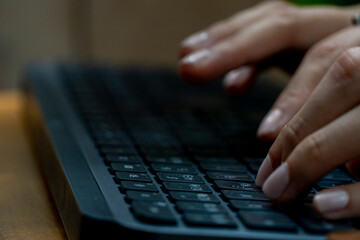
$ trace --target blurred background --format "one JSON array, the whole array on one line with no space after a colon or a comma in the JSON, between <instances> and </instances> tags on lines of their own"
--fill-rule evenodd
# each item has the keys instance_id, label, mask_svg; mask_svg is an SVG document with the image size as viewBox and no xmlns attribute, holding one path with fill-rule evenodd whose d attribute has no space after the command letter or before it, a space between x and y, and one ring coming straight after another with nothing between
<instances>
[{"instance_id":1,"label":"blurred background","mask_svg":"<svg viewBox=\"0 0 360 240\"><path fill-rule=\"evenodd\" d=\"M25 67L28 63L45 59L57 59L64 60L71 59L114 64L148 64L174 67L177 61L177 53L179 42L190 34L203 28L218 20L228 17L240 10L261 2L258 0L128 0L0 0L0 89L13 88L18 87Z\"/></svg>"}]
</instances>

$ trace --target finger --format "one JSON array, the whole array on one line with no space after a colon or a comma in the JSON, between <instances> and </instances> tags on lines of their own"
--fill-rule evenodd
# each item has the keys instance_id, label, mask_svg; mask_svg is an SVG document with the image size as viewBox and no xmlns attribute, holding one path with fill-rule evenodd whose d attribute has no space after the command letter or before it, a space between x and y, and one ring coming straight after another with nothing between
<instances>
[{"instance_id":1,"label":"finger","mask_svg":"<svg viewBox=\"0 0 360 240\"><path fill-rule=\"evenodd\" d=\"M333 63L342 52L349 48L360 44L360 31L352 27L341 31L325 39L314 46L305 57L302 63L287 86L274 104L269 112L260 125L258 131L258 138L266 140L274 140L277 136L284 125L294 116L307 100L310 95Z\"/></svg>"},{"instance_id":2,"label":"finger","mask_svg":"<svg viewBox=\"0 0 360 240\"><path fill-rule=\"evenodd\" d=\"M274 9L281 7L289 6L289 4L283 1L266 1L262 3L255 6L242 11L227 19L216 23L204 30L196 33L190 36L183 41L180 45L179 54L181 58L190 53L196 50L209 47L213 45L221 40L226 38L232 35L236 32L248 26L254 22L268 15Z\"/></svg>"},{"instance_id":3,"label":"finger","mask_svg":"<svg viewBox=\"0 0 360 240\"><path fill-rule=\"evenodd\" d=\"M265 180L274 169L287 159L289 155L298 144L306 137L335 119L358 104L360 99L358 93L360 90L360 72L358 68L360 61L360 48L352 48L347 50L339 57L326 74L321 82L316 88L309 99L301 109L294 117L281 131L279 135L269 151L269 156L263 161L267 161L259 168L257 183L261 187ZM331 111L328 110L330 105ZM356 157L357 155L351 156Z\"/></svg>"},{"instance_id":4,"label":"finger","mask_svg":"<svg viewBox=\"0 0 360 240\"><path fill-rule=\"evenodd\" d=\"M234 96L243 94L243 93L248 91L253 85L255 81L256 70L255 66L251 65L247 65L233 70L226 74L223 84L226 91L229 95Z\"/></svg>"},{"instance_id":5,"label":"finger","mask_svg":"<svg viewBox=\"0 0 360 240\"><path fill-rule=\"evenodd\" d=\"M314 207L319 214L323 217L330 220L360 217L360 183L354 183L347 185L343 186L325 190L315 195L313 202Z\"/></svg>"},{"instance_id":6,"label":"finger","mask_svg":"<svg viewBox=\"0 0 360 240\"><path fill-rule=\"evenodd\" d=\"M331 33L349 25L349 19L351 15L348 11L331 8L320 8L312 14L308 14L314 10L296 8L288 5L274 10L269 17L261 18L243 29L209 47L198 49L181 60L179 64L179 72L187 81L194 82L203 83L220 76L229 71L243 65L257 62L288 48L298 48L302 49L310 47L309 45ZM307 33L306 35L300 33Z\"/></svg>"},{"instance_id":7,"label":"finger","mask_svg":"<svg viewBox=\"0 0 360 240\"><path fill-rule=\"evenodd\" d=\"M360 157L356 157L358 158L352 160L352 161L346 163L346 167L349 173L354 177L358 179L360 178Z\"/></svg>"},{"instance_id":8,"label":"finger","mask_svg":"<svg viewBox=\"0 0 360 240\"><path fill-rule=\"evenodd\" d=\"M360 141L360 123L358 120L360 116L360 106L356 107L329 124L305 138L302 142L299 143L289 156L284 163L279 166L267 179L263 185L262 189L269 198L276 202L283 203L293 200L317 181L337 167L352 159L360 154L360 150L357 143Z\"/></svg>"}]
</instances>

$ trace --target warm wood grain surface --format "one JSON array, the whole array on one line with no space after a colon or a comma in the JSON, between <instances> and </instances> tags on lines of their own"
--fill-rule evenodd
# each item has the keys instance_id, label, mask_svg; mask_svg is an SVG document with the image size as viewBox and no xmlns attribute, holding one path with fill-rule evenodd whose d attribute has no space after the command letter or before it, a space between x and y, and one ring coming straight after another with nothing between
<instances>
[{"instance_id":1,"label":"warm wood grain surface","mask_svg":"<svg viewBox=\"0 0 360 240\"><path fill-rule=\"evenodd\" d=\"M29 240L57 240L66 239L62 226L42 178L38 167L32 155L24 133L19 114L20 110L20 94L17 92L4 92L0 94L0 195L0 240L26 239Z\"/></svg>"},{"instance_id":2,"label":"warm wood grain surface","mask_svg":"<svg viewBox=\"0 0 360 240\"><path fill-rule=\"evenodd\" d=\"M17 92L0 92L0 192L0 240L15 240L20 239L33 240L59 240L66 239L59 217L44 183L39 169L29 147L20 118L21 95ZM330 234L328 240L338 240L349 239L351 240L360 239L360 231L348 233L338 233Z\"/></svg>"}]
</instances>

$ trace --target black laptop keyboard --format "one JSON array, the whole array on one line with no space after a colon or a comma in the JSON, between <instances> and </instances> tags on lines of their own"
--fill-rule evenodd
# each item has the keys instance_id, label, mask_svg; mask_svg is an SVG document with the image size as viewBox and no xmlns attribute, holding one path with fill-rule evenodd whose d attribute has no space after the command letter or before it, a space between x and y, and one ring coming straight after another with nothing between
<instances>
[{"instance_id":1,"label":"black laptop keyboard","mask_svg":"<svg viewBox=\"0 0 360 240\"><path fill-rule=\"evenodd\" d=\"M67 79L66 83L79 113L87 128L104 163L103 167L107 169L118 186L117 190L127 202L134 217L145 224L166 225L175 226L180 223L193 227L202 227L207 226L233 229L239 227L239 222L249 229L258 229L284 231L303 231L319 233L350 228L353 223L349 221L329 222L318 217L311 207L312 196L319 190L349 183L353 181L342 167L337 169L317 183L304 198L288 206L279 206L271 203L254 182L257 171L269 148L269 144L259 142L255 135L258 124L280 90L265 84L259 86L251 93L239 99L230 99L223 94L220 83L213 83L206 86L192 86L182 82L173 72L161 70L105 70L85 68L76 72L65 72Z\"/></svg>"}]
</instances>

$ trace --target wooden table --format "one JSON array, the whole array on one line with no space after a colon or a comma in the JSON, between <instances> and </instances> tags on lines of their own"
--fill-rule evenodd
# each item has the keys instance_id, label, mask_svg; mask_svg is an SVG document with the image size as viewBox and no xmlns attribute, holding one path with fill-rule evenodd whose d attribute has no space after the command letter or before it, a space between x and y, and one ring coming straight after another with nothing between
<instances>
[{"instance_id":1,"label":"wooden table","mask_svg":"<svg viewBox=\"0 0 360 240\"><path fill-rule=\"evenodd\" d=\"M54 206L51 198L45 185L40 171L27 142L20 116L21 104L21 93L14 91L12 92L0 92L0 188L1 192L0 197L0 240L13 240L18 239L35 240L61 240L66 238L59 216ZM329 235L328 239L360 239L360 231L354 232Z\"/></svg>"}]
</instances>

